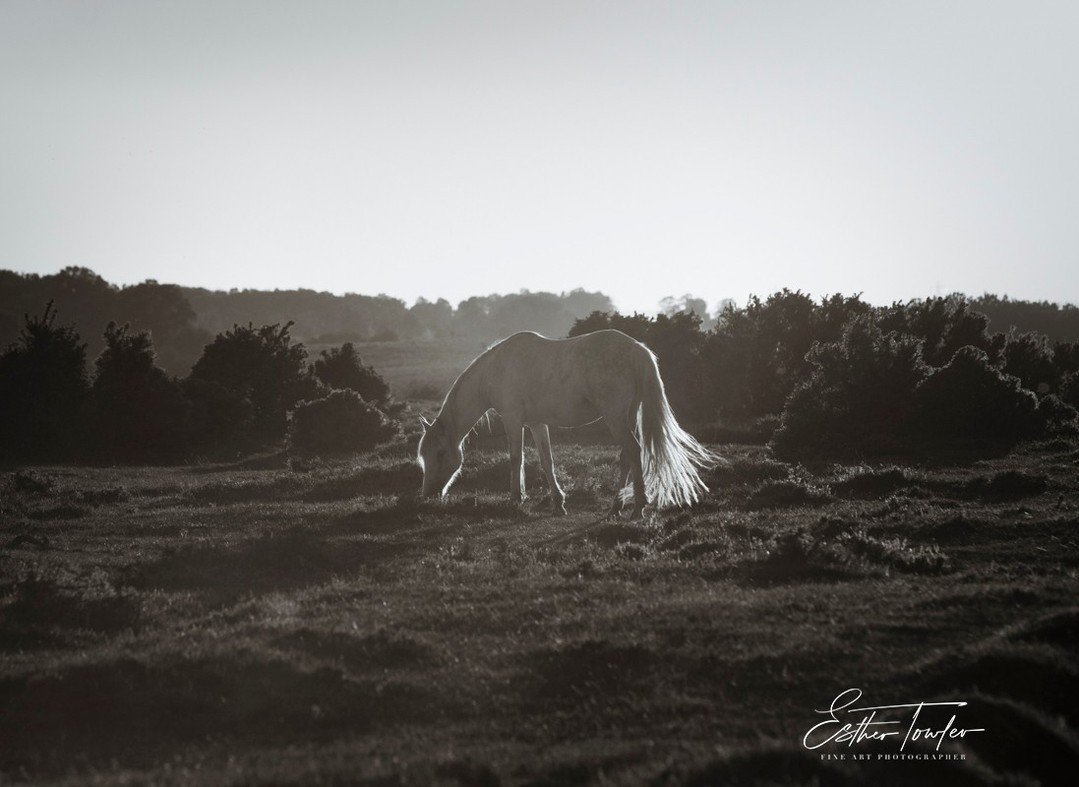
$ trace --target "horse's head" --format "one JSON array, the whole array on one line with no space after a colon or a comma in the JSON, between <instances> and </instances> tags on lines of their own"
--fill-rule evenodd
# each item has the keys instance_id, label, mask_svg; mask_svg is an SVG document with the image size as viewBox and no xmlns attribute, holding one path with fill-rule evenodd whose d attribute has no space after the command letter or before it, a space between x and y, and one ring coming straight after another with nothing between
<instances>
[{"instance_id":1,"label":"horse's head","mask_svg":"<svg viewBox=\"0 0 1079 787\"><path fill-rule=\"evenodd\" d=\"M444 497L460 472L463 461L463 452L460 441L455 442L444 425L437 419L432 423L421 417L424 429L418 448L417 459L423 471L422 495L426 498L437 494Z\"/></svg>"}]
</instances>

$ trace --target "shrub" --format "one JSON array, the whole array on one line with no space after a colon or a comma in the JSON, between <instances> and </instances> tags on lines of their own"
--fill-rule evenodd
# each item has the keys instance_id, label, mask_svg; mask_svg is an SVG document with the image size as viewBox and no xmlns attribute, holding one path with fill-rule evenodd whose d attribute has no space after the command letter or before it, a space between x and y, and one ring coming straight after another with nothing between
<instances>
[{"instance_id":1,"label":"shrub","mask_svg":"<svg viewBox=\"0 0 1079 787\"><path fill-rule=\"evenodd\" d=\"M961 295L954 294L949 296L916 300L903 304L895 304L880 311L879 320L882 330L886 332L894 331L913 336L923 341L923 359L932 366L941 366L947 363L959 348L970 345L984 350L994 362L998 359L1004 339L1002 334L989 335L988 330L989 320L985 315L973 309L971 304Z\"/></svg>"},{"instance_id":2,"label":"shrub","mask_svg":"<svg viewBox=\"0 0 1079 787\"><path fill-rule=\"evenodd\" d=\"M254 411L250 400L244 392L232 390L216 383L188 377L181 384L182 393L189 404L187 412L186 431L189 451L199 456L225 456L250 447Z\"/></svg>"},{"instance_id":3,"label":"shrub","mask_svg":"<svg viewBox=\"0 0 1079 787\"><path fill-rule=\"evenodd\" d=\"M322 398L301 403L290 413L289 447L311 453L342 453L367 450L392 438L398 432L399 426L387 418L377 407L364 401L360 395L350 390L334 390Z\"/></svg>"},{"instance_id":4,"label":"shrub","mask_svg":"<svg viewBox=\"0 0 1079 787\"><path fill-rule=\"evenodd\" d=\"M370 366L364 366L352 343L348 342L339 347L323 350L312 366L312 372L319 380L331 389L350 389L361 395L365 401L373 403L381 407L388 403L390 392L389 384Z\"/></svg>"},{"instance_id":5,"label":"shrub","mask_svg":"<svg viewBox=\"0 0 1079 787\"><path fill-rule=\"evenodd\" d=\"M921 342L913 337L883 332L871 316L859 316L850 321L839 342L816 345L807 357L812 369L806 381L796 388L787 400L779 427L773 439L773 446L778 455L792 456L810 453L840 454L854 452L873 452L900 448L905 429L916 409L915 391L928 370L921 357Z\"/></svg>"},{"instance_id":6,"label":"shrub","mask_svg":"<svg viewBox=\"0 0 1079 787\"><path fill-rule=\"evenodd\" d=\"M290 333L291 323L266 325L256 329L252 324L238 326L219 335L207 346L192 370L191 378L218 385L250 401L252 411L251 436L255 441L273 441L284 435L287 424L287 413L299 400L316 398L323 394L324 388L308 371L305 363L307 355L303 344L293 343Z\"/></svg>"},{"instance_id":7,"label":"shrub","mask_svg":"<svg viewBox=\"0 0 1079 787\"><path fill-rule=\"evenodd\" d=\"M922 382L917 391L918 406L917 429L928 439L951 438L971 441L1010 442L1037 434L1042 424L1038 411L1038 399L1032 392L1023 389L1018 378L1001 372L990 364L989 356L982 350L971 345L958 349L946 366L936 370Z\"/></svg>"},{"instance_id":8,"label":"shrub","mask_svg":"<svg viewBox=\"0 0 1079 787\"><path fill-rule=\"evenodd\" d=\"M102 456L123 461L158 460L177 457L185 451L186 436L184 432L188 404L179 385L155 364L155 352L148 332L132 332L127 325L120 327L110 322L104 334L106 346L95 362L96 373L93 383L93 425L98 453Z\"/></svg>"},{"instance_id":9,"label":"shrub","mask_svg":"<svg viewBox=\"0 0 1079 787\"><path fill-rule=\"evenodd\" d=\"M1053 348L1044 334L1029 332L1020 334L1013 332L1007 336L1006 343L1003 348L1003 371L1019 379L1023 387L1039 394L1047 394L1058 389L1060 374L1055 361Z\"/></svg>"},{"instance_id":10,"label":"shrub","mask_svg":"<svg viewBox=\"0 0 1079 787\"><path fill-rule=\"evenodd\" d=\"M56 313L50 300L41 316L26 317L19 338L0 355L0 456L13 459L54 461L73 458L84 450L86 442L86 412L89 399L89 385L86 370L86 346L72 326L55 326Z\"/></svg>"},{"instance_id":11,"label":"shrub","mask_svg":"<svg viewBox=\"0 0 1079 787\"><path fill-rule=\"evenodd\" d=\"M1074 408L1079 408L1079 372L1074 371L1068 373L1063 377L1060 388L1060 398L1062 402Z\"/></svg>"}]
</instances>

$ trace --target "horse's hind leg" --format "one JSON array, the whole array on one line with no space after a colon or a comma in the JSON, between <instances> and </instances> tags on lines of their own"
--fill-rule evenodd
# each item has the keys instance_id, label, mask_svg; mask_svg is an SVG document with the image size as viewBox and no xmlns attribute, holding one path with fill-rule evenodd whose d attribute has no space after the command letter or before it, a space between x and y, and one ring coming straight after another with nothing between
<instances>
[{"instance_id":1,"label":"horse's hind leg","mask_svg":"<svg viewBox=\"0 0 1079 787\"><path fill-rule=\"evenodd\" d=\"M608 426L613 436L622 446L620 461L620 478L632 479L634 502L632 518L639 518L647 502L641 456L641 448L633 429L627 419L615 418L607 418ZM616 513L622 508L621 487L616 493L616 499L611 511Z\"/></svg>"},{"instance_id":2,"label":"horse's hind leg","mask_svg":"<svg viewBox=\"0 0 1079 787\"><path fill-rule=\"evenodd\" d=\"M632 473L630 465L629 455L625 448L622 448L619 459L618 474L616 478L616 488L613 502L608 512L608 516L613 516L618 514L622 509L626 501L624 497L623 492L627 486L631 483L632 477Z\"/></svg>"},{"instance_id":3,"label":"horse's hind leg","mask_svg":"<svg viewBox=\"0 0 1079 787\"><path fill-rule=\"evenodd\" d=\"M547 478L551 499L552 510L554 514L566 514L565 501L565 496L556 479L553 461L553 455L550 440L549 429L546 424L528 424L529 428L532 433L540 459L543 471Z\"/></svg>"}]
</instances>

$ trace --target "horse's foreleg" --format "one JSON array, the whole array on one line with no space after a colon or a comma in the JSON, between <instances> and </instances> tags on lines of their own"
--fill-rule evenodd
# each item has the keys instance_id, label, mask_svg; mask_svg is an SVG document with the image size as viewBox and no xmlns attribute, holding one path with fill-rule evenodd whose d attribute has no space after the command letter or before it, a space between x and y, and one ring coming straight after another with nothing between
<instances>
[{"instance_id":1,"label":"horse's foreleg","mask_svg":"<svg viewBox=\"0 0 1079 787\"><path fill-rule=\"evenodd\" d=\"M558 484L556 479L548 426L544 424L529 424L529 428L533 435L539 455L543 471L547 477L551 498L552 509L554 514L566 514L565 501L565 494Z\"/></svg>"},{"instance_id":2,"label":"horse's foreleg","mask_svg":"<svg viewBox=\"0 0 1079 787\"><path fill-rule=\"evenodd\" d=\"M511 499L518 503L526 498L525 480L523 458L523 426L521 421L503 416L503 421L507 434L509 446L510 464L510 489Z\"/></svg>"}]
</instances>

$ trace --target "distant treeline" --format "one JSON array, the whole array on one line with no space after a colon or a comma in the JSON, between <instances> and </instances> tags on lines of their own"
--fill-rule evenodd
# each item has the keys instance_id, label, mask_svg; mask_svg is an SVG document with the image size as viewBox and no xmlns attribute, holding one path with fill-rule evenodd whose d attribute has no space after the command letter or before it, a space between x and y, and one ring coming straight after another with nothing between
<instances>
[{"instance_id":1,"label":"distant treeline","mask_svg":"<svg viewBox=\"0 0 1079 787\"><path fill-rule=\"evenodd\" d=\"M136 330L150 331L156 346L159 364L172 374L186 375L213 336L238 324L267 325L290 320L295 337L312 344L338 344L344 342L413 340L460 337L492 340L524 328L553 336L564 336L576 320L596 310L608 311L614 308L609 296L579 289L563 293L529 292L471 297L454 307L448 302L420 300L411 306L396 298L354 294L336 295L308 290L236 290L224 292L162 284L152 280L128 287L115 286L86 268L71 267L51 275L22 274L0 270L0 348L15 340L25 314L39 313L44 303L52 301L61 314L87 338L89 355L94 358L103 348L103 331L108 322L128 323Z\"/></svg>"},{"instance_id":2,"label":"distant treeline","mask_svg":"<svg viewBox=\"0 0 1079 787\"><path fill-rule=\"evenodd\" d=\"M519 330L533 330L552 337L565 336L576 321L593 312L613 312L612 300L605 294L578 289L562 293L529 292L471 297L454 306L442 299L433 302L421 299L410 307L397 298L354 294L338 295L308 290L236 290L224 292L162 284L152 280L126 287L114 286L87 268L71 267L52 275L21 274L0 269L0 349L15 340L25 314L37 314L49 300L86 339L90 358L102 352L105 326L111 321L151 332L159 365L172 374L186 375L213 336L238 324L268 325L291 320L295 337L310 344L460 338L494 340ZM989 331L1038 331L1055 342L1079 339L1079 307L1042 302L1020 301L986 294L968 302L989 318ZM665 314L695 312L706 328L712 327L718 315L709 314L704 300L687 295L680 298L664 298L659 304ZM726 299L716 311L733 305Z\"/></svg>"}]
</instances>

